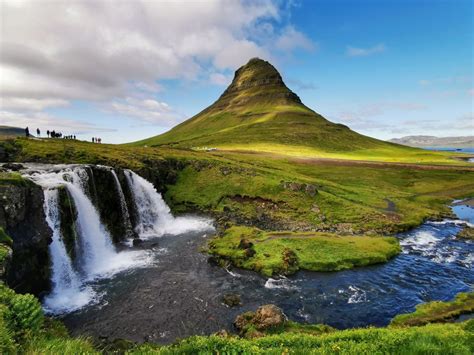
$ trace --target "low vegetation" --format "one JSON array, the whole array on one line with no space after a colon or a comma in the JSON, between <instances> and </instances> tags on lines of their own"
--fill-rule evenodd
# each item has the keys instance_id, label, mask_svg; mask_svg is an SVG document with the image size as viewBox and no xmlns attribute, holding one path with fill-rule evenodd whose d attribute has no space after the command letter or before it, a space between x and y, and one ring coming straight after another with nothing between
<instances>
[{"instance_id":1,"label":"low vegetation","mask_svg":"<svg viewBox=\"0 0 474 355\"><path fill-rule=\"evenodd\" d=\"M431 302L417 305L415 312L406 314L400 314L393 319L391 323L392 326L415 326L424 325L430 323L451 321L463 314L474 313L474 292L468 293L459 293L453 301L446 302L438 301Z\"/></svg>"},{"instance_id":2,"label":"low vegetation","mask_svg":"<svg viewBox=\"0 0 474 355\"><path fill-rule=\"evenodd\" d=\"M24 162L101 164L138 170L159 170L161 162L172 161L178 166L173 183L168 186L164 197L174 212L191 212L198 211L215 215L221 223L227 221L233 224L255 226L267 230L317 231L362 234L392 234L418 225L428 218L440 218L452 214L447 206L452 200L472 196L474 192L474 167L463 167L360 163L348 161L326 161L290 158L283 156L259 153L207 152L161 148L119 146L64 140L48 140L18 139L11 141L0 141L0 146L9 152L9 159ZM18 176L7 175L15 182Z\"/></svg>"},{"instance_id":3,"label":"low vegetation","mask_svg":"<svg viewBox=\"0 0 474 355\"><path fill-rule=\"evenodd\" d=\"M265 232L252 227L233 226L225 231L223 235L213 238L209 245L209 252L213 255L223 264L229 263L235 266L256 271L268 276L277 275L287 275L295 272L300 269L315 271L336 271L385 262L399 253L400 249L397 239L392 237L360 236L343 236L327 233L299 232Z\"/></svg>"}]
</instances>

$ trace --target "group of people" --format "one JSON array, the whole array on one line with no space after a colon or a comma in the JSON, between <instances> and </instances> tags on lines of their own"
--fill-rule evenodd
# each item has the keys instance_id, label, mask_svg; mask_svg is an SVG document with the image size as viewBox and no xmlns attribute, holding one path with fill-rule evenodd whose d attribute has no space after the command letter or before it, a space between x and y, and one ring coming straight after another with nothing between
<instances>
[{"instance_id":1,"label":"group of people","mask_svg":"<svg viewBox=\"0 0 474 355\"><path fill-rule=\"evenodd\" d=\"M49 131L51 130L47 130L47 137L50 138L55 138L74 139L75 141L76 137L75 135L64 135L60 132L56 132L55 130ZM27 126L25 129L25 133L26 137L29 137L30 135L29 129ZM41 131L38 127L36 131L37 137L41 137Z\"/></svg>"},{"instance_id":2,"label":"group of people","mask_svg":"<svg viewBox=\"0 0 474 355\"><path fill-rule=\"evenodd\" d=\"M56 132L55 130L50 131L48 129L46 133L48 138L60 138L67 139L76 140L76 135L64 135L60 132ZM102 143L102 138L97 137L93 137L92 140L93 143ZM26 137L30 137L30 132L28 127L25 128L25 133ZM38 127L36 131L37 137L41 137L41 131Z\"/></svg>"}]
</instances>

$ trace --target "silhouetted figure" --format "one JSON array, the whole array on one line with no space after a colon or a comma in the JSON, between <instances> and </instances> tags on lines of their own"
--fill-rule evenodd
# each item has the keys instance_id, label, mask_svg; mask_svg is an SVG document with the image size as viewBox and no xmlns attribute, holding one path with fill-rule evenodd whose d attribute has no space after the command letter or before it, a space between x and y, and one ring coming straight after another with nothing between
<instances>
[{"instance_id":1,"label":"silhouetted figure","mask_svg":"<svg viewBox=\"0 0 474 355\"><path fill-rule=\"evenodd\" d=\"M95 143L95 139L96 138L92 137L92 143Z\"/></svg>"},{"instance_id":2,"label":"silhouetted figure","mask_svg":"<svg viewBox=\"0 0 474 355\"><path fill-rule=\"evenodd\" d=\"M50 132L51 131L47 130L47 135L48 139L50 136Z\"/></svg>"},{"instance_id":3,"label":"silhouetted figure","mask_svg":"<svg viewBox=\"0 0 474 355\"><path fill-rule=\"evenodd\" d=\"M76 135L73 135L73 139L76 140Z\"/></svg>"},{"instance_id":4,"label":"silhouetted figure","mask_svg":"<svg viewBox=\"0 0 474 355\"><path fill-rule=\"evenodd\" d=\"M25 133L26 137L29 137L29 129L27 126L25 129Z\"/></svg>"},{"instance_id":5,"label":"silhouetted figure","mask_svg":"<svg viewBox=\"0 0 474 355\"><path fill-rule=\"evenodd\" d=\"M40 132L41 133L39 128L38 127L36 131L38 138L40 136Z\"/></svg>"}]
</instances>

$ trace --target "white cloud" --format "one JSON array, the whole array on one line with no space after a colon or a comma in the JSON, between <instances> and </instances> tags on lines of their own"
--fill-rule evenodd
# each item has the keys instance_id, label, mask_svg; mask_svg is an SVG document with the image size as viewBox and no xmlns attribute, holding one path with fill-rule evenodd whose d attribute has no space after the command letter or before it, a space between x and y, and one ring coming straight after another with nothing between
<instances>
[{"instance_id":1,"label":"white cloud","mask_svg":"<svg viewBox=\"0 0 474 355\"><path fill-rule=\"evenodd\" d=\"M384 52L386 49L385 45L381 43L369 48L361 48L349 46L347 46L346 50L346 54L351 57L363 56L367 56L379 53Z\"/></svg>"},{"instance_id":2,"label":"white cloud","mask_svg":"<svg viewBox=\"0 0 474 355\"><path fill-rule=\"evenodd\" d=\"M276 48L283 51L291 51L297 49L302 49L310 51L316 50L318 46L304 34L298 31L292 26L287 26L282 32L282 33L276 42Z\"/></svg>"},{"instance_id":3,"label":"white cloud","mask_svg":"<svg viewBox=\"0 0 474 355\"><path fill-rule=\"evenodd\" d=\"M157 100L157 95L164 90L159 81L165 79L206 80L223 85L225 81L221 74L235 69L252 57L272 58L271 53L276 50L313 49L314 45L307 37L285 22L284 5L277 1L267 0L226 0L188 1L185 5L179 1L108 1L104 0L50 1L26 0L22 1L1 1L2 23L0 30L0 76L2 80L0 87L0 109L18 112L39 112L50 107L62 107L74 100L92 101L115 112L142 120L160 121L165 115L161 108L149 109L142 103L130 103L130 98ZM274 27L272 23L280 23L279 28ZM205 75L210 72L216 72L210 77Z\"/></svg>"},{"instance_id":4,"label":"white cloud","mask_svg":"<svg viewBox=\"0 0 474 355\"><path fill-rule=\"evenodd\" d=\"M184 117L175 111L167 104L153 99L140 99L132 97L128 97L120 100L115 100L107 105L104 109L105 112L134 118L147 123L157 124L165 126L176 124L178 120Z\"/></svg>"}]
</instances>

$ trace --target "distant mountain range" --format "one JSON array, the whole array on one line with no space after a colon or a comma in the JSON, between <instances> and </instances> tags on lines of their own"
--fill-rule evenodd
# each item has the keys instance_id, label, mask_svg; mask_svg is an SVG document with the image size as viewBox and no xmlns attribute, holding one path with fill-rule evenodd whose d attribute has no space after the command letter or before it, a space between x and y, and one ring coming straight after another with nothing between
<instances>
[{"instance_id":1,"label":"distant mountain range","mask_svg":"<svg viewBox=\"0 0 474 355\"><path fill-rule=\"evenodd\" d=\"M445 148L474 148L474 136L448 137L441 137L431 136L418 135L414 136L407 136L399 138L394 138L388 141L413 147L422 147Z\"/></svg>"},{"instance_id":2,"label":"distant mountain range","mask_svg":"<svg viewBox=\"0 0 474 355\"><path fill-rule=\"evenodd\" d=\"M21 128L9 126L4 126L0 125L0 137L9 137L24 136L25 134L24 128Z\"/></svg>"}]
</instances>

